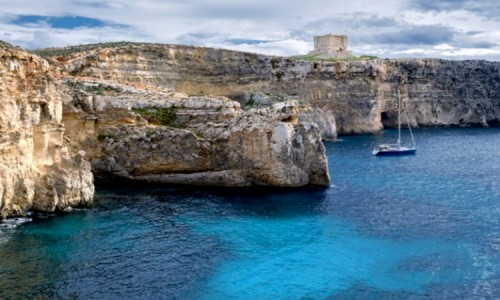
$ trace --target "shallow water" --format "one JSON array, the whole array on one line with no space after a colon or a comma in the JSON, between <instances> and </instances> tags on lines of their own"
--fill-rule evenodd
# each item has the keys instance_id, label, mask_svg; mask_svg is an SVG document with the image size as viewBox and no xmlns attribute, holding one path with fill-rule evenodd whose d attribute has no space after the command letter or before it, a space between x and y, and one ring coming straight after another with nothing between
<instances>
[{"instance_id":1,"label":"shallow water","mask_svg":"<svg viewBox=\"0 0 500 300\"><path fill-rule=\"evenodd\" d=\"M60 216L34 220L17 226L14 220L0 225L0 298L20 298L143 299L147 298L186 299L373 299L497 298L500 294L500 128L485 129L420 129L415 133L418 144L417 155L400 157L374 157L370 149L379 142L393 140L395 132L389 131L380 136L361 136L343 137L341 142L326 143L333 186L328 189L269 190L260 188L227 190L163 187L98 186L95 207Z\"/></svg>"}]
</instances>

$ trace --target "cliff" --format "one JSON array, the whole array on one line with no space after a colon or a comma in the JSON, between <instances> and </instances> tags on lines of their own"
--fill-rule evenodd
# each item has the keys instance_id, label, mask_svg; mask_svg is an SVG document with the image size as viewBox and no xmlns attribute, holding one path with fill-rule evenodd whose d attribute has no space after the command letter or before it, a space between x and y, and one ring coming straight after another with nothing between
<instances>
[{"instance_id":1,"label":"cliff","mask_svg":"<svg viewBox=\"0 0 500 300\"><path fill-rule=\"evenodd\" d=\"M486 126L500 123L500 63L483 61L452 61L420 59L309 62L292 59L216 49L168 45L123 43L40 50L38 54L46 56L48 61L0 42L0 133L0 216L21 215L29 209L50 211L91 204L93 195L92 173L101 178L116 177L142 181L204 185L235 186L263 185L278 186L329 185L326 155L320 138L335 139L337 132L341 134L374 133L396 124L396 90L400 90L412 126Z\"/></svg>"},{"instance_id":2,"label":"cliff","mask_svg":"<svg viewBox=\"0 0 500 300\"><path fill-rule=\"evenodd\" d=\"M484 61L451 61L428 59L368 60L347 62L337 61L312 62L225 50L171 45L145 44L127 44L123 43L110 46L96 46L76 47L59 50L59 55L53 51L49 60L58 74L76 76L84 76L153 88L160 87L195 95L209 94L226 96L243 104L254 95L265 94L275 99L291 97L331 115L326 119L335 119L338 134L374 133L396 124L396 92L399 82L405 82L401 86L403 103L409 113L410 122L415 126L462 126L500 124L500 110L498 105L500 97L500 63Z\"/></svg>"},{"instance_id":3,"label":"cliff","mask_svg":"<svg viewBox=\"0 0 500 300\"><path fill-rule=\"evenodd\" d=\"M500 123L500 63L483 61L450 61L431 59L402 59L398 60L381 60L346 62L325 62L313 63L312 69L306 76L315 88L309 90L309 99L312 104L332 111L336 119L338 131L345 134L368 132L375 132L384 127L395 127L397 123L397 109L396 94L399 86L401 92L403 106L408 113L409 122L414 126L486 126Z\"/></svg>"},{"instance_id":4,"label":"cliff","mask_svg":"<svg viewBox=\"0 0 500 300\"><path fill-rule=\"evenodd\" d=\"M51 211L64 209L70 206L87 206L92 204L94 191L93 180L89 162L84 158L85 153L71 151L67 146L65 140L65 130L62 122L62 102L54 81L49 74L49 65L45 60L4 43L0 43L0 210L0 219L9 216L22 215L29 210Z\"/></svg>"},{"instance_id":5,"label":"cliff","mask_svg":"<svg viewBox=\"0 0 500 300\"><path fill-rule=\"evenodd\" d=\"M80 78L67 78L60 82L67 87L68 96L65 101L63 122L68 130L68 134L77 149L86 149L95 175L102 178L117 177L141 181L184 184L226 186L248 186L257 185L293 187L307 185L329 186L329 178L324 147L317 127L312 124L298 123L298 105L295 101L277 103L269 107L244 111L240 108L240 104L225 97L197 96L193 97L160 89L148 90L118 84L108 81L86 81Z\"/></svg>"},{"instance_id":6,"label":"cliff","mask_svg":"<svg viewBox=\"0 0 500 300\"><path fill-rule=\"evenodd\" d=\"M102 65L101 58L107 60L115 50L104 49L97 60L99 68L85 69L94 59L87 54L77 53L73 58L82 62L77 71L66 69L76 65L66 55L50 59L58 66L50 68L47 60L0 42L0 209L0 218L25 214L28 210L49 211L64 210L69 207L92 205L94 191L93 175L102 178L117 177L140 181L185 184L228 186L246 186L259 185L293 187L308 185L330 186L325 150L316 124L298 122L299 104L295 101L271 103L266 107L243 110L240 103L223 96L191 96L175 92L164 84L160 75L151 70L135 71L137 60L130 64L124 61L113 63L114 58ZM117 76L106 76L107 80L91 80L87 77L100 77L100 67L116 71ZM214 74L204 69L199 71L200 78L208 78ZM127 59L135 55L125 51ZM322 111L312 110L317 114Z\"/></svg>"}]
</instances>

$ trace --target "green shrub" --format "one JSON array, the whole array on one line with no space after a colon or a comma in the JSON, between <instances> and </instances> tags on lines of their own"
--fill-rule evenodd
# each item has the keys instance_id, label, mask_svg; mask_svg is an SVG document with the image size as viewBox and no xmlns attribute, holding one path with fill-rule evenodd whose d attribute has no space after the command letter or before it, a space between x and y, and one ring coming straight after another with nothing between
<instances>
[{"instance_id":1,"label":"green shrub","mask_svg":"<svg viewBox=\"0 0 500 300\"><path fill-rule=\"evenodd\" d=\"M141 108L133 109L134 112L137 113L147 120L149 123L157 125L168 126L173 126L174 122L177 118L177 107L171 107L169 108Z\"/></svg>"},{"instance_id":2,"label":"green shrub","mask_svg":"<svg viewBox=\"0 0 500 300\"><path fill-rule=\"evenodd\" d=\"M250 101L249 99L246 103L245 101L244 107L253 107L255 104L255 102L253 98L253 94L250 99Z\"/></svg>"},{"instance_id":3,"label":"green shrub","mask_svg":"<svg viewBox=\"0 0 500 300\"><path fill-rule=\"evenodd\" d=\"M97 140L99 141L103 141L107 138L115 139L113 138L116 138L112 135L104 134L100 134L97 136Z\"/></svg>"},{"instance_id":4,"label":"green shrub","mask_svg":"<svg viewBox=\"0 0 500 300\"><path fill-rule=\"evenodd\" d=\"M293 56L289 58L296 60L313 61L352 61L369 60L376 59L379 57L368 55L357 56L353 56L338 58L329 58L321 57L321 55L306 55L302 56Z\"/></svg>"},{"instance_id":5,"label":"green shrub","mask_svg":"<svg viewBox=\"0 0 500 300\"><path fill-rule=\"evenodd\" d=\"M271 65L272 69L275 69L279 67L280 61L280 60L276 58L272 58L271 61Z\"/></svg>"},{"instance_id":6,"label":"green shrub","mask_svg":"<svg viewBox=\"0 0 500 300\"><path fill-rule=\"evenodd\" d=\"M107 95L114 94L122 92L120 88L102 84L92 85L86 85L79 83L67 81L69 82L65 83L69 86L74 87L78 87L83 90L87 92L99 95Z\"/></svg>"},{"instance_id":7,"label":"green shrub","mask_svg":"<svg viewBox=\"0 0 500 300\"><path fill-rule=\"evenodd\" d=\"M279 82L281 79L285 74L284 72L276 72L276 77Z\"/></svg>"}]
</instances>

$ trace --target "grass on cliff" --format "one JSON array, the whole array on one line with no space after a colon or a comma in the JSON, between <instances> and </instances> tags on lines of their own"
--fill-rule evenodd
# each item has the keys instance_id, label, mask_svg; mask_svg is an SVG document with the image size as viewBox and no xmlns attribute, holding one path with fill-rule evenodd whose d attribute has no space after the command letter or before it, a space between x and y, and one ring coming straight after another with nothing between
<instances>
[{"instance_id":1,"label":"grass on cliff","mask_svg":"<svg viewBox=\"0 0 500 300\"><path fill-rule=\"evenodd\" d=\"M177 107L172 107L168 108L135 108L131 110L140 115L150 123L155 125L159 125L171 127L173 126L175 121L177 118Z\"/></svg>"},{"instance_id":2,"label":"grass on cliff","mask_svg":"<svg viewBox=\"0 0 500 300\"><path fill-rule=\"evenodd\" d=\"M345 62L352 61L356 61L369 60L378 59L378 57L376 56L368 55L356 56L352 56L341 58L329 58L321 57L321 55L303 55L299 56L294 56L290 57L290 59L307 61L335 61L333 62L340 61L338 62L347 61Z\"/></svg>"},{"instance_id":3,"label":"grass on cliff","mask_svg":"<svg viewBox=\"0 0 500 300\"><path fill-rule=\"evenodd\" d=\"M75 89L79 89L89 93L100 95L115 95L120 93L124 91L121 88L101 83L93 83L95 84L72 80L68 80L64 82L66 85Z\"/></svg>"},{"instance_id":4,"label":"grass on cliff","mask_svg":"<svg viewBox=\"0 0 500 300\"><path fill-rule=\"evenodd\" d=\"M110 48L131 45L140 45L145 43L123 42L111 42L107 43L89 44L82 45L70 46L59 48L49 48L37 49L30 51L33 53L44 58L57 56L60 57L70 56L71 54L86 51L97 49L106 48Z\"/></svg>"}]
</instances>

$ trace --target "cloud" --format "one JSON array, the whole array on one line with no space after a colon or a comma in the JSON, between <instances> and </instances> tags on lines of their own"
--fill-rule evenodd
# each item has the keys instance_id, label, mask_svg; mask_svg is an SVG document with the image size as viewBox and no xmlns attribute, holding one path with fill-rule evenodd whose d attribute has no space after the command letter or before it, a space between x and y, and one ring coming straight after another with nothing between
<instances>
[{"instance_id":1,"label":"cloud","mask_svg":"<svg viewBox=\"0 0 500 300\"><path fill-rule=\"evenodd\" d=\"M420 25L410 24L404 21L389 17L381 17L371 14L364 14L357 13L343 15L339 17L325 19L309 23L303 29L292 31L291 36L296 38L305 39L310 39L312 36L324 33L326 29L331 28L342 29L342 33L349 33L351 46L355 47L361 44L410 45L422 44L427 45L434 45L452 41L456 33L452 28L442 25Z\"/></svg>"},{"instance_id":2,"label":"cloud","mask_svg":"<svg viewBox=\"0 0 500 300\"><path fill-rule=\"evenodd\" d=\"M80 27L73 29L52 29L48 27L38 27L34 28L20 27L16 25L8 24L0 29L0 40L5 40L12 44L26 49L30 49L52 47L60 47L83 44L105 42L131 41L146 42L153 42L151 36L144 35L140 32L136 32L133 28L111 27L106 26L104 27L92 28Z\"/></svg>"},{"instance_id":3,"label":"cloud","mask_svg":"<svg viewBox=\"0 0 500 300\"><path fill-rule=\"evenodd\" d=\"M37 31L33 33L33 38L29 43L29 47L27 48L38 48L41 44L45 47L50 47L59 45L64 44L64 41L57 37L51 34L44 31Z\"/></svg>"},{"instance_id":4,"label":"cloud","mask_svg":"<svg viewBox=\"0 0 500 300\"><path fill-rule=\"evenodd\" d=\"M48 16L26 15L22 15L12 20L8 23L24 26L46 26L52 28L59 28L72 29L80 27L102 27L106 25L106 23L98 19L90 18L79 16L72 16L54 17Z\"/></svg>"},{"instance_id":5,"label":"cloud","mask_svg":"<svg viewBox=\"0 0 500 300\"><path fill-rule=\"evenodd\" d=\"M377 32L391 30L399 25L396 19L389 17L380 17L372 14L358 13L353 13L351 14L342 14L335 17L326 18L310 22L298 29L292 30L290 34L290 37L305 40L311 40L313 36L327 33L344 34L348 34L350 37L350 41L355 43L373 39L368 38Z\"/></svg>"},{"instance_id":6,"label":"cloud","mask_svg":"<svg viewBox=\"0 0 500 300\"><path fill-rule=\"evenodd\" d=\"M230 19L251 19L256 20L269 19L274 17L278 17L289 14L279 1L255 1L251 2L237 1L199 1L194 5L186 6L185 12L193 16L205 18Z\"/></svg>"},{"instance_id":7,"label":"cloud","mask_svg":"<svg viewBox=\"0 0 500 300\"><path fill-rule=\"evenodd\" d=\"M456 33L453 29L442 25L418 25L400 24L400 26L396 27L394 31L382 34L378 34L374 36L373 41L382 44L411 45L434 45L451 42L453 40Z\"/></svg>"},{"instance_id":8,"label":"cloud","mask_svg":"<svg viewBox=\"0 0 500 300\"><path fill-rule=\"evenodd\" d=\"M236 45L242 45L240 44L247 45L255 45L262 44L270 42L271 41L261 40L252 39L236 38L231 38L224 40L228 43Z\"/></svg>"},{"instance_id":9,"label":"cloud","mask_svg":"<svg viewBox=\"0 0 500 300\"><path fill-rule=\"evenodd\" d=\"M207 40L217 37L217 33L185 33L187 34L182 34L176 37L175 42L180 44L196 46L202 46L206 44Z\"/></svg>"},{"instance_id":10,"label":"cloud","mask_svg":"<svg viewBox=\"0 0 500 300\"><path fill-rule=\"evenodd\" d=\"M306 40L312 36L332 32L332 28L337 30L332 33L347 33L349 37L349 48L357 55L366 54L375 55L381 57L432 57L454 59L473 58L475 53L477 58L492 59L500 57L500 50L497 43L491 42L497 40L494 36L494 32L487 30L483 24L483 30L465 30L452 24L446 25L447 15L440 18L429 19L428 14L421 15L409 12L398 16L379 16L372 13L347 13L307 23L302 28L291 31L290 36L297 39ZM450 49L434 48L441 45L449 45ZM478 25L473 29L482 27Z\"/></svg>"},{"instance_id":11,"label":"cloud","mask_svg":"<svg viewBox=\"0 0 500 300\"><path fill-rule=\"evenodd\" d=\"M0 39L25 48L72 45L86 43L128 41L183 44L231 49L277 55L290 55L305 54L312 49L313 36L327 34L349 34L349 48L357 54L373 54L382 57L395 57L413 55L423 55L431 57L452 57L448 52L441 54L434 46L449 45L455 53L463 49L462 54L470 58L477 52L477 58L493 57L500 60L500 51L495 41L500 40L500 21L495 15L500 15L499 6L492 0L425 1L421 0L387 0L382 3L377 0L343 1L337 0L310 0L306 5L302 2L279 0L242 0L238 1L218 0L207 1L203 0L143 0L139 1L119 0L24 0L20 1L3 1L0 15Z\"/></svg>"},{"instance_id":12,"label":"cloud","mask_svg":"<svg viewBox=\"0 0 500 300\"><path fill-rule=\"evenodd\" d=\"M467 6L474 1L466 0L442 0L438 1L416 0L407 2L409 7L424 11L446 11L463 9Z\"/></svg>"},{"instance_id":13,"label":"cloud","mask_svg":"<svg viewBox=\"0 0 500 300\"><path fill-rule=\"evenodd\" d=\"M411 48L403 50L395 51L394 53L399 56L404 57L438 57L446 59L462 59L477 59L479 55L483 59L493 60L497 57L500 52L500 46L495 49L471 48L459 48L448 45L444 45L438 45L430 49L422 48Z\"/></svg>"},{"instance_id":14,"label":"cloud","mask_svg":"<svg viewBox=\"0 0 500 300\"><path fill-rule=\"evenodd\" d=\"M497 0L441 0L437 1L419 0L413 0L408 2L408 7L412 9L423 11L430 11L436 13L446 11L451 11L462 10L471 12L478 15L493 18L499 18L500 12L500 6Z\"/></svg>"},{"instance_id":15,"label":"cloud","mask_svg":"<svg viewBox=\"0 0 500 300\"><path fill-rule=\"evenodd\" d=\"M240 51L249 52L260 53L268 55L288 56L304 54L311 50L310 43L303 41L299 40L287 39L289 40L276 41L272 41L260 43L240 44L224 43L215 45L209 44L208 46L216 48L222 48Z\"/></svg>"}]
</instances>

